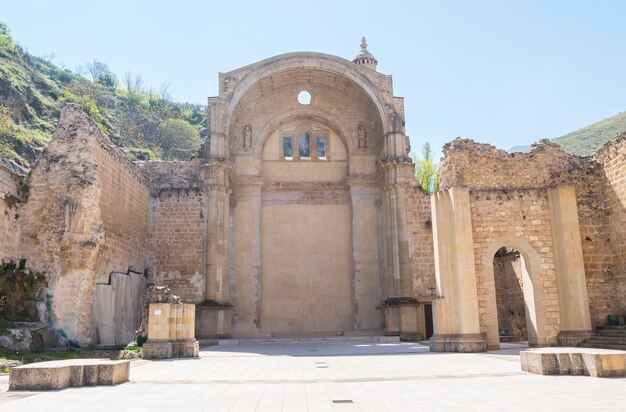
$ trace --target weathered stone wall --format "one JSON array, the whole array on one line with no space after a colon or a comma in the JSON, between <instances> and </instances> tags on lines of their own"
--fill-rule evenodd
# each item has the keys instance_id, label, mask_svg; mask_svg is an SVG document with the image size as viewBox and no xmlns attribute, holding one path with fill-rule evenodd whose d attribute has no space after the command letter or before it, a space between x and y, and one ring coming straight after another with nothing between
<instances>
[{"instance_id":1,"label":"weathered stone wall","mask_svg":"<svg viewBox=\"0 0 626 412\"><path fill-rule=\"evenodd\" d=\"M586 235L590 240L586 243L597 244L601 247L611 244L614 254L612 263L605 255L601 261L599 256L595 256L594 260L590 263L596 271L602 271L608 285L614 286L613 290L605 291L605 288L599 287L599 292L607 294L605 313L597 313L598 321L605 321L607 313L614 313L622 315L626 314L626 133L622 133L603 147L597 154L597 161L602 165L602 169L606 179L605 198L594 206L599 209L607 215L606 223L602 226L592 228Z\"/></svg>"},{"instance_id":2,"label":"weathered stone wall","mask_svg":"<svg viewBox=\"0 0 626 412\"><path fill-rule=\"evenodd\" d=\"M54 138L33 170L29 182L30 187L28 200L19 210L19 224L21 232L19 258L27 258L28 266L46 272L49 279L49 292L52 296L51 320L72 340L82 344L93 342L95 337L96 321L93 315L93 299L97 283L107 283L111 271L126 272L130 267L139 272L145 271L147 252L147 227L148 192L140 173L126 157L111 145L109 140L76 104L64 107Z\"/></svg>"},{"instance_id":3,"label":"weathered stone wall","mask_svg":"<svg viewBox=\"0 0 626 412\"><path fill-rule=\"evenodd\" d=\"M141 273L131 272L127 273L111 273L108 284L97 284L94 302L94 317L96 321L96 341L101 345L118 346L127 344L133 340L136 331L140 326L143 314L142 297L146 288L146 277Z\"/></svg>"},{"instance_id":4,"label":"weathered stone wall","mask_svg":"<svg viewBox=\"0 0 626 412\"><path fill-rule=\"evenodd\" d=\"M128 160L124 154L104 143L97 146L96 157L98 178L100 183L100 207L103 224L104 236L104 243L100 250L96 264L99 272L105 277L98 280L105 282L112 271L124 271L131 270L141 273L147 268L148 235L148 214L149 192L142 174L138 168Z\"/></svg>"},{"instance_id":5,"label":"weathered stone wall","mask_svg":"<svg viewBox=\"0 0 626 412\"><path fill-rule=\"evenodd\" d=\"M441 165L440 184L441 189L447 189L453 186L464 186L474 190L484 189L489 190L502 190L551 187L561 184L570 184L579 179L588 180L584 177L593 171L593 164L590 159L568 155L557 145L548 141L542 141L532 146L532 150L528 153L515 153L511 154L487 144L480 144L468 139L457 138L444 146Z\"/></svg>"},{"instance_id":6,"label":"weathered stone wall","mask_svg":"<svg viewBox=\"0 0 626 412\"><path fill-rule=\"evenodd\" d=\"M493 264L493 256L486 256L487 251L492 249L494 240L513 236L523 238L541 257L539 273L531 273L533 282L540 281L539 287L543 292L543 299L535 303L543 308L545 314L544 333L549 344L555 344L559 330L559 316L558 295L548 202L545 190L537 189L524 190L497 191L476 190L470 192L472 227L474 245L476 276L481 332L487 333L487 327L491 318L496 313L491 313L488 304L489 296L495 292L494 286L486 277L485 264ZM496 248L510 246L506 244L497 244Z\"/></svg>"},{"instance_id":7,"label":"weathered stone wall","mask_svg":"<svg viewBox=\"0 0 626 412\"><path fill-rule=\"evenodd\" d=\"M409 222L409 238L414 292L415 296L421 301L429 301L433 299L436 287L435 282L435 268L433 242L432 222L431 211L431 200L427 193L418 188L414 188L409 194L408 210Z\"/></svg>"},{"instance_id":8,"label":"weathered stone wall","mask_svg":"<svg viewBox=\"0 0 626 412\"><path fill-rule=\"evenodd\" d=\"M19 205L20 199L19 187L22 182L23 178L4 166L0 164L0 259L9 260L15 258L15 249L17 238L17 228L16 221L19 216L17 210Z\"/></svg>"},{"instance_id":9,"label":"weathered stone wall","mask_svg":"<svg viewBox=\"0 0 626 412\"><path fill-rule=\"evenodd\" d=\"M149 260L150 273L149 280L153 283L170 287L174 293L182 297L183 302L199 302L203 300L204 288L206 229L206 200L204 196L205 181L202 164L198 158L184 162L139 162L149 183L151 196L150 201L149 231L150 235Z\"/></svg>"},{"instance_id":10,"label":"weathered stone wall","mask_svg":"<svg viewBox=\"0 0 626 412\"><path fill-rule=\"evenodd\" d=\"M144 162L140 163L150 187L150 200L149 235L150 241L148 261L151 269L149 279L154 284L168 286L174 294L180 296L183 302L198 303L203 301L205 294L207 209L205 169L200 159L193 159L185 162Z\"/></svg>"},{"instance_id":11,"label":"weathered stone wall","mask_svg":"<svg viewBox=\"0 0 626 412\"><path fill-rule=\"evenodd\" d=\"M183 302L199 303L204 299L205 285L205 273L206 199L201 191L193 189L172 189L166 191L162 191L158 196L151 199L151 224L150 237L151 245L150 258L153 263L153 273L150 280L155 284L168 286L174 294L179 295Z\"/></svg>"}]
</instances>

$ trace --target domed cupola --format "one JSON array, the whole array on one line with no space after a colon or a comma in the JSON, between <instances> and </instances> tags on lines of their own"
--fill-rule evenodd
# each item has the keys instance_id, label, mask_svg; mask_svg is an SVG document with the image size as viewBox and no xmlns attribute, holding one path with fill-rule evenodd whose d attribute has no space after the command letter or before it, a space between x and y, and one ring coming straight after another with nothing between
<instances>
[{"instance_id":1,"label":"domed cupola","mask_svg":"<svg viewBox=\"0 0 626 412\"><path fill-rule=\"evenodd\" d=\"M365 37L363 37L361 43L361 49L359 53L355 57L352 61L356 64L363 65L368 68L375 70L378 63L376 59L367 49L367 45Z\"/></svg>"}]
</instances>

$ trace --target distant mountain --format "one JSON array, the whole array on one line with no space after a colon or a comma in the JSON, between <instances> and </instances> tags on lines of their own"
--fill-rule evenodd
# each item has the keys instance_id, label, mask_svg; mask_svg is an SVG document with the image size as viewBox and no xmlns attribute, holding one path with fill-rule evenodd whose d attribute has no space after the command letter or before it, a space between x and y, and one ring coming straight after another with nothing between
<instances>
[{"instance_id":1,"label":"distant mountain","mask_svg":"<svg viewBox=\"0 0 626 412\"><path fill-rule=\"evenodd\" d=\"M607 142L622 132L626 131L626 111L600 121L562 136L551 140L560 145L567 153L584 156L592 155ZM528 146L514 146L508 150L509 153L516 152L527 152L532 147Z\"/></svg>"},{"instance_id":2,"label":"distant mountain","mask_svg":"<svg viewBox=\"0 0 626 412\"><path fill-rule=\"evenodd\" d=\"M508 150L509 153L519 152L526 153L524 152L529 152L531 149L531 145L517 145L519 146L514 146L509 149Z\"/></svg>"}]
</instances>

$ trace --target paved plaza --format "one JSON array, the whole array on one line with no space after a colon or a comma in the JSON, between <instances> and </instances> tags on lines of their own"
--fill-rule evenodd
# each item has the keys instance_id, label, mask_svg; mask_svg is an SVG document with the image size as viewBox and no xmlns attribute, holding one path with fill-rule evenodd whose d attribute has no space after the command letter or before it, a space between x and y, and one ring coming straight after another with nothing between
<instances>
[{"instance_id":1,"label":"paved plaza","mask_svg":"<svg viewBox=\"0 0 626 412\"><path fill-rule=\"evenodd\" d=\"M0 411L151 411L351 411L518 410L538 411L621 410L626 409L626 379L605 379L580 376L539 376L520 371L519 352L524 346L510 344L501 350L480 354L430 353L427 346L413 343L347 342L328 343L317 342L297 343L242 343L237 346L218 346L202 347L200 358L157 361L138 360L131 363L130 382L112 387L87 387L48 392L7 392L9 376L0 376Z\"/></svg>"}]
</instances>

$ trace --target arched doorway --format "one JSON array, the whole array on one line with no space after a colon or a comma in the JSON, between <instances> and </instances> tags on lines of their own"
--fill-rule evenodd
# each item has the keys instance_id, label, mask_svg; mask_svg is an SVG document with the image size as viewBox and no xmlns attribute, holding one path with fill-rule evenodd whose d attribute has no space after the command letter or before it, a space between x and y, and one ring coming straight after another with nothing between
<instances>
[{"instance_id":1,"label":"arched doorway","mask_svg":"<svg viewBox=\"0 0 626 412\"><path fill-rule=\"evenodd\" d=\"M489 348L494 349L500 346L501 325L499 315L497 296L498 282L503 279L496 280L496 273L501 274L497 272L495 263L501 264L501 269L506 269L504 265L507 260L512 267L507 268L511 273L511 296L517 294L517 304L512 305L515 316L510 316L511 322L516 318L517 327L521 327L520 311L513 308L518 308L523 297L524 314L527 340L530 346L544 346L548 344L545 330L546 320L546 313L543 301L544 292L541 274L541 258L525 239L518 237L503 237L492 239L488 246L483 260L484 274L484 287L486 295L486 313L480 318L481 330L486 332ZM513 275L518 283L519 290L516 290L513 281ZM503 326L509 317L505 317ZM505 306L503 312L509 308ZM523 334L519 330L518 335Z\"/></svg>"},{"instance_id":2,"label":"arched doorway","mask_svg":"<svg viewBox=\"0 0 626 412\"><path fill-rule=\"evenodd\" d=\"M527 270L525 262L523 258L519 252L513 249L502 247L495 254L493 258L493 264L495 287L499 339L500 343L505 342L523 342L528 340L526 313L526 307L523 290L524 278L528 278Z\"/></svg>"}]
</instances>

